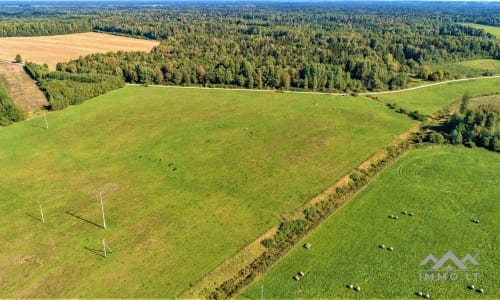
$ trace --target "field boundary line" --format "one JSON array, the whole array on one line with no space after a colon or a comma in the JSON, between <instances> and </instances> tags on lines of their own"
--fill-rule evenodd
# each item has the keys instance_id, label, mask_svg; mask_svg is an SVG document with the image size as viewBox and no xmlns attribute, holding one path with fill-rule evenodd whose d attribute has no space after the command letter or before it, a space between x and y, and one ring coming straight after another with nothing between
<instances>
[{"instance_id":1,"label":"field boundary line","mask_svg":"<svg viewBox=\"0 0 500 300\"><path fill-rule=\"evenodd\" d=\"M267 230L256 239L240 248L236 253L225 260L216 267L205 274L189 287L176 296L176 298L189 299L207 298L212 290L214 290L224 282L232 277L236 273L255 259L264 253L266 249L261 243L262 240L272 237L278 230L278 226L276 225Z\"/></svg>"},{"instance_id":2,"label":"field boundary line","mask_svg":"<svg viewBox=\"0 0 500 300\"><path fill-rule=\"evenodd\" d=\"M214 290L237 273L244 267L256 259L267 250L261 243L262 240L272 237L278 229L279 224L270 228L263 234L258 237L252 242L248 244L235 254L207 273L190 287L178 295L177 298L206 298L210 292ZM309 200L291 212L281 214L282 218L286 220L298 219L303 217L303 210L327 199L331 194L335 193L337 188L347 186L351 181L350 176L357 171L364 170L390 156L387 147L399 145L405 141L412 134L419 131L421 122L417 122L408 129L394 138L380 150L371 155L357 167L331 185L322 192L313 198ZM360 191L364 189L364 187L342 202L341 208ZM378 174L394 162L390 162L383 168L376 173ZM259 278L259 275L253 279ZM321 221L316 227L322 223ZM258 251L254 250L258 247ZM306 236L311 232L309 231ZM336 211L335 209L332 214Z\"/></svg>"}]
</instances>

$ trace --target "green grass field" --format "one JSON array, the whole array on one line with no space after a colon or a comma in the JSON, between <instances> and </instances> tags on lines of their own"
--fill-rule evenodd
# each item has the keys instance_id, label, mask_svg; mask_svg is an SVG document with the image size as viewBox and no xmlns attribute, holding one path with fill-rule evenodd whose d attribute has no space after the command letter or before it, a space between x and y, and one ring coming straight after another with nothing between
<instances>
[{"instance_id":1,"label":"green grass field","mask_svg":"<svg viewBox=\"0 0 500 300\"><path fill-rule=\"evenodd\" d=\"M281 213L293 210L329 186L413 124L407 117L392 112L376 102L360 97L337 97L326 95L305 95L268 92L232 91L144 87L127 87L65 110L48 114L49 130L45 129L43 116L0 129L0 161L0 208L5 214L0 220L0 298L105 297L173 297L269 228L279 223ZM102 220L98 194L103 191L108 231L101 228ZM105 239L113 251L106 259L102 257L101 239ZM46 225L40 221L39 204L43 204Z\"/></svg>"},{"instance_id":2,"label":"green grass field","mask_svg":"<svg viewBox=\"0 0 500 300\"><path fill-rule=\"evenodd\" d=\"M461 99L466 92L471 96L485 95L500 92L500 78L483 78L485 79L463 81L446 83L437 85L404 92L400 92L376 95L378 99L382 100L386 103L396 103L398 106L410 111L417 110L421 113L429 115L434 113L443 108L443 107Z\"/></svg>"},{"instance_id":3,"label":"green grass field","mask_svg":"<svg viewBox=\"0 0 500 300\"><path fill-rule=\"evenodd\" d=\"M477 29L483 29L485 32L493 34L498 39L500 39L500 27L490 26L477 24L471 23L465 23L463 24Z\"/></svg>"},{"instance_id":4,"label":"green grass field","mask_svg":"<svg viewBox=\"0 0 500 300\"><path fill-rule=\"evenodd\" d=\"M495 94L493 95L485 96L473 98L470 101L470 105L473 107L477 107L480 105L490 105L494 107L498 110L500 111L500 94Z\"/></svg>"},{"instance_id":5,"label":"green grass field","mask_svg":"<svg viewBox=\"0 0 500 300\"><path fill-rule=\"evenodd\" d=\"M500 74L500 60L492 59L476 59L478 60L473 60L451 63L440 64L436 65L432 65L431 68L433 71L442 70L447 71L458 78L477 77L482 76L486 74Z\"/></svg>"},{"instance_id":6,"label":"green grass field","mask_svg":"<svg viewBox=\"0 0 500 300\"><path fill-rule=\"evenodd\" d=\"M403 298L418 299L415 293L419 291L430 294L431 299L445 298L464 299L484 297L499 299L498 281L500 254L498 247L500 235L500 183L498 174L500 163L499 154L480 149L474 150L463 148L437 147L411 151L384 172L342 209L333 215L302 241L313 244L309 251L301 247L302 242L266 273L262 279L255 282L240 294L240 298L259 299L264 286L264 299L283 298L357 298L372 299ZM431 252L438 260L450 249L460 260L468 253L480 263L477 267L467 262L468 271L456 271L459 277L455 280L432 280L425 280L425 270L431 269L432 263L423 267L421 263ZM485 290L483 295L466 288L470 283ZM359 293L345 287L349 284L359 285L362 289ZM305 275L299 282L291 278L301 270ZM382 244L395 247L393 252L378 247ZM474 271L479 273L476 281L467 281L466 277L475 278ZM400 216L398 220L387 218L391 214ZM402 211L413 212L413 217L401 213ZM470 221L476 218L480 220L479 225ZM447 270L440 269L442 275Z\"/></svg>"}]
</instances>

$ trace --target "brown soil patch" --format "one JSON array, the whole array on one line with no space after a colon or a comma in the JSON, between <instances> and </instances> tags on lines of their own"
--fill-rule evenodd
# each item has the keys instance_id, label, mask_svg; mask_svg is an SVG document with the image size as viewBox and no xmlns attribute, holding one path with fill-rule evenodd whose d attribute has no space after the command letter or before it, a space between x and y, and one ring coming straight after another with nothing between
<instances>
[{"instance_id":1,"label":"brown soil patch","mask_svg":"<svg viewBox=\"0 0 500 300\"><path fill-rule=\"evenodd\" d=\"M43 93L39 89L37 85L25 71L22 65L12 63L0 62L0 79L6 88L8 93L13 100L19 105L29 114L38 110L48 103Z\"/></svg>"},{"instance_id":2,"label":"brown soil patch","mask_svg":"<svg viewBox=\"0 0 500 300\"><path fill-rule=\"evenodd\" d=\"M50 69L54 70L57 63L79 58L79 57L94 53L103 53L120 50L127 51L144 51L148 52L155 46L160 43L157 41L145 40L92 32L75 34L34 37L16 37L0 38L0 59L11 61L15 58L16 54L20 54L24 61L30 61L42 64L47 64Z\"/></svg>"}]
</instances>

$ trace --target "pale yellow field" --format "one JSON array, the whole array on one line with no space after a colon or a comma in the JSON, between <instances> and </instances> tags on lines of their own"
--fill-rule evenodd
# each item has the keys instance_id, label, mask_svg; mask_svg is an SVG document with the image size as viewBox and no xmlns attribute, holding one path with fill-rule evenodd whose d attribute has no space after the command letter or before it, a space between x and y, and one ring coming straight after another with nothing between
<instances>
[{"instance_id":1,"label":"pale yellow field","mask_svg":"<svg viewBox=\"0 0 500 300\"><path fill-rule=\"evenodd\" d=\"M80 56L95 53L103 53L120 50L127 51L144 51L148 52L155 46L159 44L159 41L144 40L93 32L65 35L34 37L16 37L0 38L0 59L12 61L15 57L19 53L24 61L30 61L42 64L46 63L51 69L55 69L56 63L76 59Z\"/></svg>"}]
</instances>

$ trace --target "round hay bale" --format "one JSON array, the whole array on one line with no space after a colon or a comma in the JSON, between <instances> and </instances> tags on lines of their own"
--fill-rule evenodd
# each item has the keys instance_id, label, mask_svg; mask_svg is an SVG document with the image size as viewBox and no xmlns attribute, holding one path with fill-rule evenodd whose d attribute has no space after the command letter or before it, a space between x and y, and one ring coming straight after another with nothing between
<instances>
[{"instance_id":1,"label":"round hay bale","mask_svg":"<svg viewBox=\"0 0 500 300\"><path fill-rule=\"evenodd\" d=\"M426 299L430 299L430 295L429 294L425 294L424 297Z\"/></svg>"},{"instance_id":2,"label":"round hay bale","mask_svg":"<svg viewBox=\"0 0 500 300\"><path fill-rule=\"evenodd\" d=\"M484 289L482 288L478 289L477 288L477 292L482 294L483 292L484 294Z\"/></svg>"},{"instance_id":3,"label":"round hay bale","mask_svg":"<svg viewBox=\"0 0 500 300\"><path fill-rule=\"evenodd\" d=\"M406 215L407 213L407 211L402 211L401 213Z\"/></svg>"},{"instance_id":4,"label":"round hay bale","mask_svg":"<svg viewBox=\"0 0 500 300\"><path fill-rule=\"evenodd\" d=\"M361 290L360 286L357 286L353 289L356 291L360 291Z\"/></svg>"},{"instance_id":5,"label":"round hay bale","mask_svg":"<svg viewBox=\"0 0 500 300\"><path fill-rule=\"evenodd\" d=\"M474 290L475 288L475 286L474 285L470 285L469 287L468 285L468 289Z\"/></svg>"},{"instance_id":6,"label":"round hay bale","mask_svg":"<svg viewBox=\"0 0 500 300\"><path fill-rule=\"evenodd\" d=\"M415 295L422 296L423 296L423 293L420 291L415 293L417 294Z\"/></svg>"},{"instance_id":7,"label":"round hay bale","mask_svg":"<svg viewBox=\"0 0 500 300\"><path fill-rule=\"evenodd\" d=\"M412 212L408 214L410 216L414 216L414 213Z\"/></svg>"},{"instance_id":8,"label":"round hay bale","mask_svg":"<svg viewBox=\"0 0 500 300\"><path fill-rule=\"evenodd\" d=\"M395 216L394 220L395 218L396 220L399 219L399 216Z\"/></svg>"},{"instance_id":9,"label":"round hay bale","mask_svg":"<svg viewBox=\"0 0 500 300\"><path fill-rule=\"evenodd\" d=\"M383 244L382 244L378 246L380 247L378 248L385 249L385 245Z\"/></svg>"},{"instance_id":10,"label":"round hay bale","mask_svg":"<svg viewBox=\"0 0 500 300\"><path fill-rule=\"evenodd\" d=\"M353 289L353 285L351 284L350 283L347 287L351 289Z\"/></svg>"},{"instance_id":11,"label":"round hay bale","mask_svg":"<svg viewBox=\"0 0 500 300\"><path fill-rule=\"evenodd\" d=\"M296 281L299 281L300 279L301 278L297 275L296 275L292 278Z\"/></svg>"},{"instance_id":12,"label":"round hay bale","mask_svg":"<svg viewBox=\"0 0 500 300\"><path fill-rule=\"evenodd\" d=\"M302 278L305 274L305 273L301 271L302 272L298 272L298 276L299 274Z\"/></svg>"},{"instance_id":13,"label":"round hay bale","mask_svg":"<svg viewBox=\"0 0 500 300\"><path fill-rule=\"evenodd\" d=\"M306 249L312 248L310 247L313 246L309 243L307 243L302 246Z\"/></svg>"},{"instance_id":14,"label":"round hay bale","mask_svg":"<svg viewBox=\"0 0 500 300\"><path fill-rule=\"evenodd\" d=\"M391 246L387 248L387 250L392 251L395 249Z\"/></svg>"}]
</instances>

